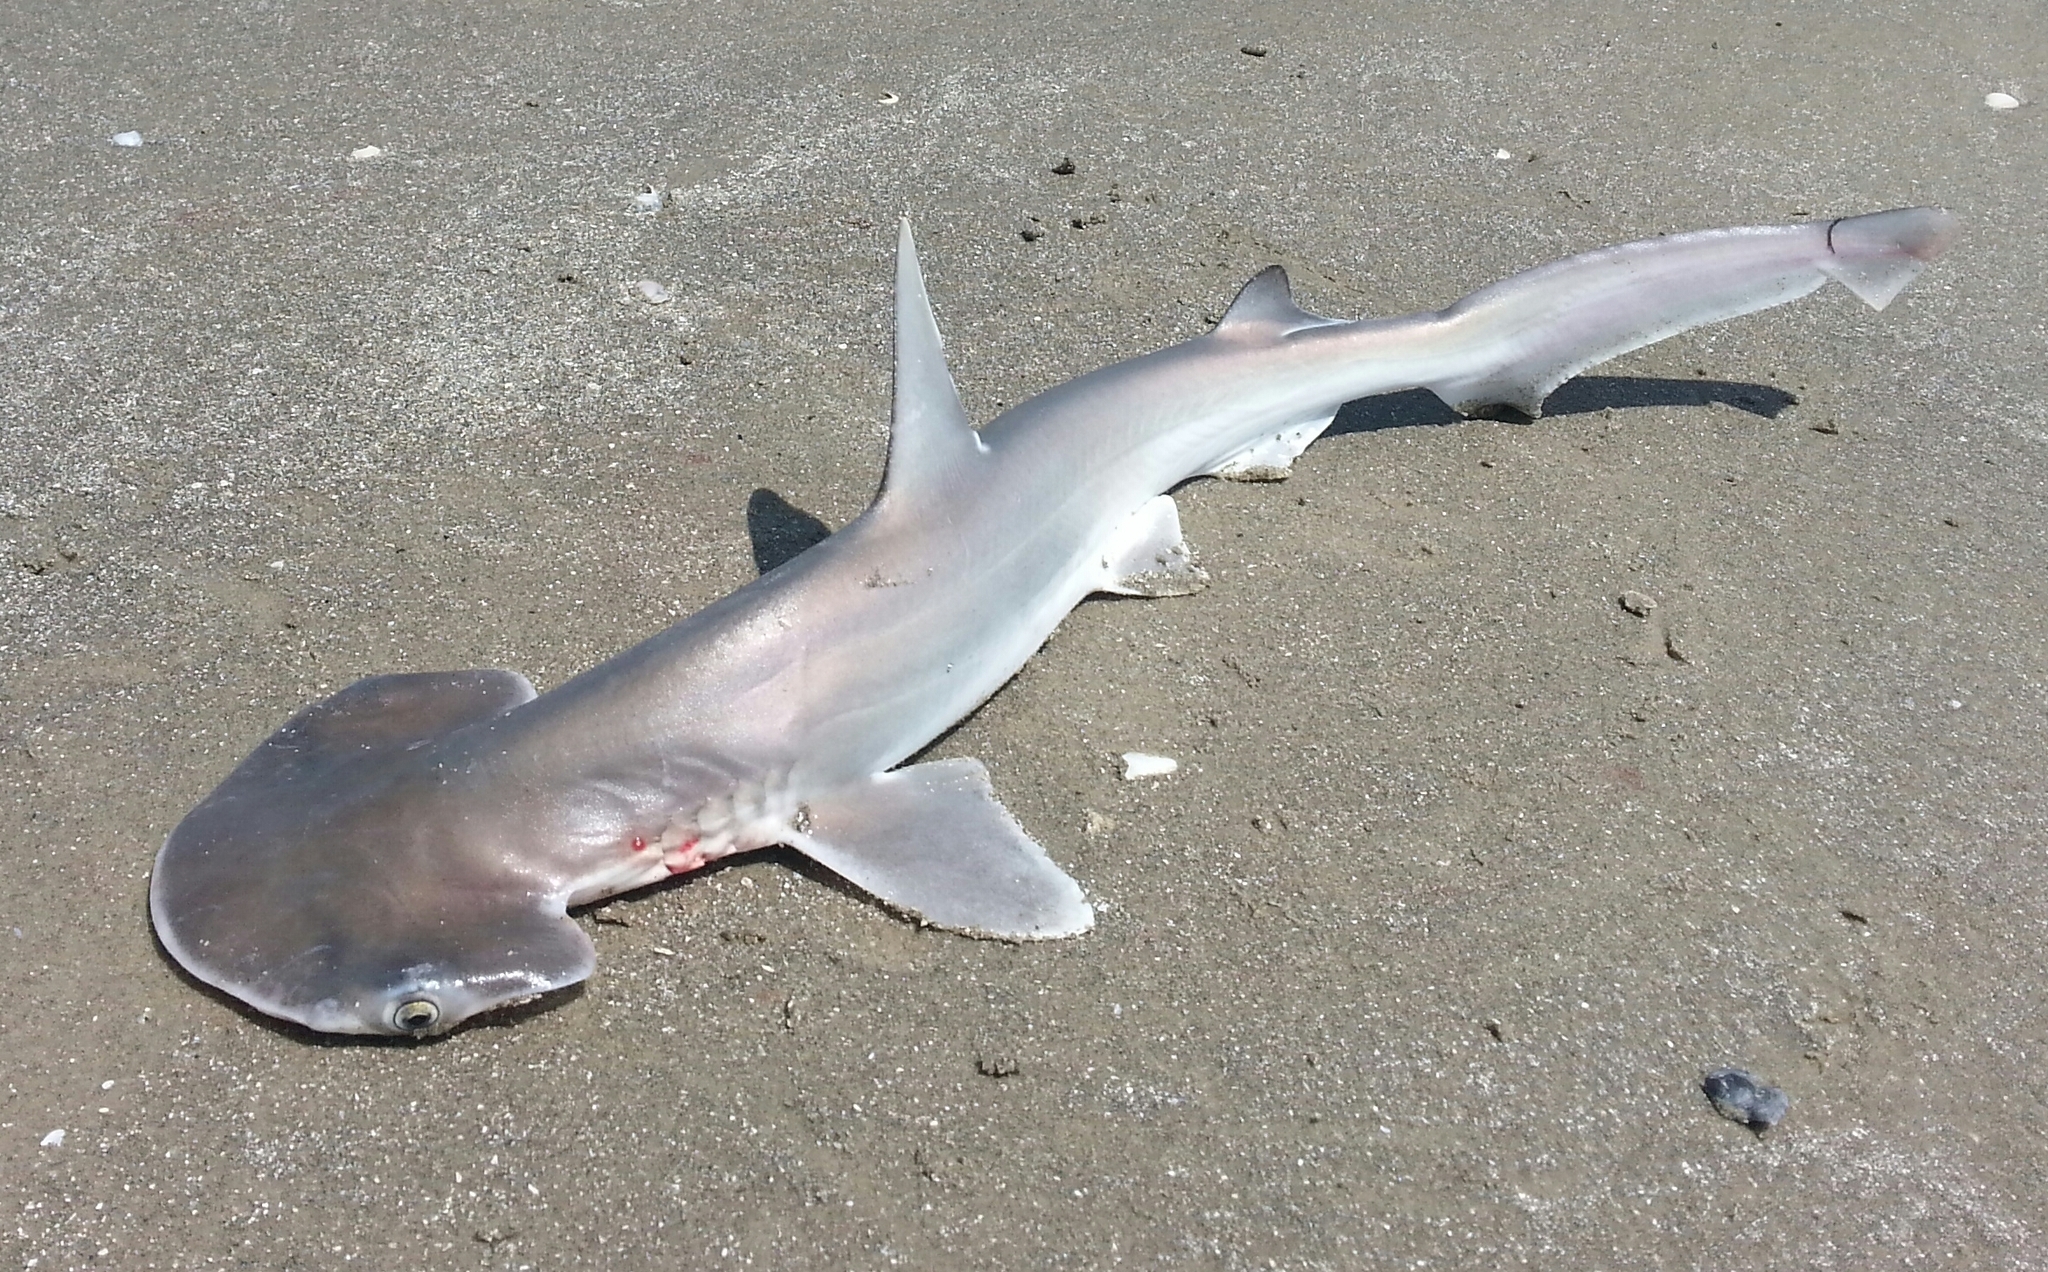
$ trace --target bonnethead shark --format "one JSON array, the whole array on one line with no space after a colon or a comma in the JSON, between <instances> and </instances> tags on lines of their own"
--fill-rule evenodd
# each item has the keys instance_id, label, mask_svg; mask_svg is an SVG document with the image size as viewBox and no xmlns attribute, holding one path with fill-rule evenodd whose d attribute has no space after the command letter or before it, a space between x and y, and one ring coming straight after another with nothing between
<instances>
[{"instance_id":1,"label":"bonnethead shark","mask_svg":"<svg viewBox=\"0 0 2048 1272\"><path fill-rule=\"evenodd\" d=\"M1690 328L1794 300L1834 279L1880 310L1956 236L1955 219L1933 207L1784 226L1719 229L1612 246L1513 275L1439 311L1388 320L1338 321L1300 309L1279 266L1256 275L1207 334L1056 386L975 429L949 374L907 220L898 234L892 434L880 494L850 525L740 589L543 695L512 670L470 670L373 676L303 709L265 741L167 836L150 879L151 916L163 945L191 974L262 1011L325 1032L422 1036L591 976L596 950L568 910L770 844L791 846L889 907L936 927L1008 941L1070 937L1091 928L1094 913L1082 890L998 801L980 761L955 758L902 765L1016 674L1077 603L1096 592L1158 597L1194 592L1205 583L1168 492L1198 475L1277 479L1352 399L1424 387L1463 414L1507 406L1533 417L1558 385L1596 363Z\"/></svg>"}]
</instances>

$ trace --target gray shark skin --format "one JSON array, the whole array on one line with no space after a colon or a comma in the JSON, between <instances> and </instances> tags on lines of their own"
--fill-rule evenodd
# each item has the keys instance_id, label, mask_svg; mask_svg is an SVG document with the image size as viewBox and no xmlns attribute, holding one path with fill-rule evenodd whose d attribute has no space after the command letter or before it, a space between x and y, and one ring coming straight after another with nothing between
<instances>
[{"instance_id":1,"label":"gray shark skin","mask_svg":"<svg viewBox=\"0 0 2048 1272\"><path fill-rule=\"evenodd\" d=\"M892 908L939 927L1011 941L1072 936L1090 928L1094 913L1078 887L997 801L981 763L961 758L897 767L1002 686L1085 596L1098 591L1164 597L1202 586L1168 491L1194 476L1279 477L1350 399L1425 386L1463 413L1504 404L1533 415L1556 386L1595 363L1686 329L1796 299L1835 279L1880 309L1956 236L1950 214L1926 207L1793 226L1723 229L1606 248L1512 276L1433 314L1346 323L1299 310L1277 266L1252 279L1213 332L1054 387L974 430L945 365L907 222L899 233L895 399L887 471L876 501L845 529L739 590L542 696L516 672L481 670L372 677L305 708L261 745L167 837L151 875L151 915L164 948L193 975L262 1011L324 1032L421 1035L590 976L596 951L566 910L768 844L791 845Z\"/></svg>"}]
</instances>

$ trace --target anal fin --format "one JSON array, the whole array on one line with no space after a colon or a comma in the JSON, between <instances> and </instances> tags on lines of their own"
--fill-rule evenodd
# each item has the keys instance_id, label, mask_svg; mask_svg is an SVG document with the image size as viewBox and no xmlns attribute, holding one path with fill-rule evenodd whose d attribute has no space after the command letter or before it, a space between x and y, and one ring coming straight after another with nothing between
<instances>
[{"instance_id":1,"label":"anal fin","mask_svg":"<svg viewBox=\"0 0 2048 1272\"><path fill-rule=\"evenodd\" d=\"M1077 935L1093 926L1093 910L1072 878L1060 869L996 799L984 768L978 760L963 758L919 764L856 782L806 802L790 844L884 903L938 927L976 936L1012 940L1052 939Z\"/></svg>"},{"instance_id":2,"label":"anal fin","mask_svg":"<svg viewBox=\"0 0 2048 1272\"><path fill-rule=\"evenodd\" d=\"M1260 436L1255 442L1225 459L1212 470L1210 475L1237 481L1284 481L1290 474L1292 462L1331 425L1335 417L1332 413L1273 430Z\"/></svg>"},{"instance_id":3,"label":"anal fin","mask_svg":"<svg viewBox=\"0 0 2048 1272\"><path fill-rule=\"evenodd\" d=\"M1159 495L1145 502L1114 533L1099 555L1102 574L1096 590L1122 595L1154 598L1192 594L1207 586L1208 574L1199 567L1182 533L1176 504L1170 495Z\"/></svg>"}]
</instances>

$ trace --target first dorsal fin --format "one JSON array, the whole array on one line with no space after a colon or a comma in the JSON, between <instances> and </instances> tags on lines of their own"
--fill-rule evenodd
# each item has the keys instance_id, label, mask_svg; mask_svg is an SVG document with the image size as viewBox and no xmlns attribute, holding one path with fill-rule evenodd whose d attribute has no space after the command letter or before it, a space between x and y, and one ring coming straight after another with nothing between
<instances>
[{"instance_id":1,"label":"first dorsal fin","mask_svg":"<svg viewBox=\"0 0 2048 1272\"><path fill-rule=\"evenodd\" d=\"M908 497L921 489L946 482L986 449L966 416L944 358L941 341L920 268L908 218L900 226L895 286L895 379L891 439L883 496Z\"/></svg>"},{"instance_id":2,"label":"first dorsal fin","mask_svg":"<svg viewBox=\"0 0 2048 1272\"><path fill-rule=\"evenodd\" d=\"M1316 326L1334 325L1342 321L1307 312L1294 303L1289 277L1282 266L1275 264L1263 269L1244 285L1218 324L1216 331L1225 332L1256 327L1281 335Z\"/></svg>"}]
</instances>

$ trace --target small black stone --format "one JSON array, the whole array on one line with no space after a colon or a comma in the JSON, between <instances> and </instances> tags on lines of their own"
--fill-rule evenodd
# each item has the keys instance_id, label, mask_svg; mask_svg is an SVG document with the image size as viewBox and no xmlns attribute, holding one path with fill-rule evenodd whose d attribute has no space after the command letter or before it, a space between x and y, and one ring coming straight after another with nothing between
<instances>
[{"instance_id":1,"label":"small black stone","mask_svg":"<svg viewBox=\"0 0 2048 1272\"><path fill-rule=\"evenodd\" d=\"M1254 58L1263 58L1268 56L1269 50L1266 46L1257 44L1248 44L1241 47L1241 53Z\"/></svg>"},{"instance_id":2,"label":"small black stone","mask_svg":"<svg viewBox=\"0 0 2048 1272\"><path fill-rule=\"evenodd\" d=\"M1074 160L1069 156L1064 158L1051 168L1051 172L1055 175L1068 176L1075 175L1078 170Z\"/></svg>"},{"instance_id":3,"label":"small black stone","mask_svg":"<svg viewBox=\"0 0 2048 1272\"><path fill-rule=\"evenodd\" d=\"M1726 1066L1712 1071L1703 1079L1702 1090L1719 1114L1729 1119L1743 1124L1759 1134L1772 1128L1787 1115L1790 1105L1789 1096L1782 1090L1763 1083L1747 1071Z\"/></svg>"}]
</instances>

